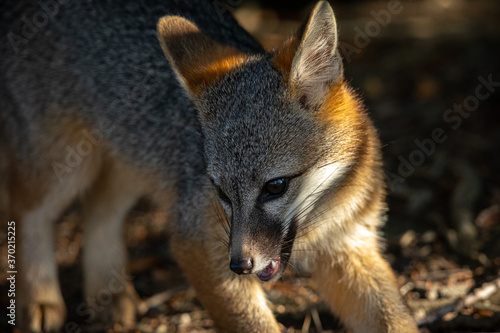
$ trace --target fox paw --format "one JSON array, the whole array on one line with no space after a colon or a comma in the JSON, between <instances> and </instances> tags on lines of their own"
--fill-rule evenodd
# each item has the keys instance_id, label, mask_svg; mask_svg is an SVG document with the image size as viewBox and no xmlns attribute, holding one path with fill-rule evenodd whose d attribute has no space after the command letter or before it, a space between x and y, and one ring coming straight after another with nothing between
<instances>
[{"instance_id":1,"label":"fox paw","mask_svg":"<svg viewBox=\"0 0 500 333\"><path fill-rule=\"evenodd\" d=\"M31 302L25 306L21 306L19 316L17 321L19 330L23 332L27 331L32 332L57 332L61 330L65 321L66 313L65 303L61 300L54 302Z\"/></svg>"},{"instance_id":2,"label":"fox paw","mask_svg":"<svg viewBox=\"0 0 500 333\"><path fill-rule=\"evenodd\" d=\"M95 321L105 324L106 326L110 326L116 323L121 325L126 328L132 328L135 324L138 311L138 304L139 298L132 285L128 285L122 292L112 295L112 300L109 305L104 303L100 306L95 308Z\"/></svg>"}]
</instances>

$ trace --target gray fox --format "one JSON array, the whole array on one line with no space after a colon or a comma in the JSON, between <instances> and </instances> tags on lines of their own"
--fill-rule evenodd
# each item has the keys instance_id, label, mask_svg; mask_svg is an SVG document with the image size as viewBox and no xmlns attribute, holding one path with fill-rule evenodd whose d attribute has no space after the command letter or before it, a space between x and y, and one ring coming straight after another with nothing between
<instances>
[{"instance_id":1,"label":"gray fox","mask_svg":"<svg viewBox=\"0 0 500 333\"><path fill-rule=\"evenodd\" d=\"M309 272L314 286L349 330L356 332L419 332L400 295L390 265L382 258L379 231L386 207L379 138L359 98L344 80L334 15L329 3L320 0L301 29L281 46L268 53L228 15L223 15L208 1L55 1L20 2L8 0L2 9L0 59L0 141L3 178L1 208L9 220L19 221L18 329L33 331L57 331L63 326L66 312L58 281L53 242L53 223L70 203L80 197L83 207L84 235L83 263L85 299L110 288L109 282L127 265L122 230L123 219L139 197L148 196L173 212L168 222L173 233L169 243L175 258L221 332L279 332L279 327L266 302L260 281L276 281L291 262ZM136 295L131 285L114 291L111 305L99 313L100 319L132 326L136 316Z\"/></svg>"}]
</instances>

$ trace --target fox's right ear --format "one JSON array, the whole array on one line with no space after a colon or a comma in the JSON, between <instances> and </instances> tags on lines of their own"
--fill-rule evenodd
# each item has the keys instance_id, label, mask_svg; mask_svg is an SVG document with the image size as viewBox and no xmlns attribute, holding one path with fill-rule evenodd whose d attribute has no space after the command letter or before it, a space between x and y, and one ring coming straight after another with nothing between
<instances>
[{"instance_id":1,"label":"fox's right ear","mask_svg":"<svg viewBox=\"0 0 500 333\"><path fill-rule=\"evenodd\" d=\"M180 82L189 94L191 98L195 99L202 93L205 88L214 83L234 68L240 66L247 58L247 56L234 48L229 46L224 46L202 33L197 26L182 17L174 16L167 16L160 19L157 28L160 42L165 53Z\"/></svg>"},{"instance_id":2,"label":"fox's right ear","mask_svg":"<svg viewBox=\"0 0 500 333\"><path fill-rule=\"evenodd\" d=\"M336 20L332 9L327 1L319 1L312 11L306 24L297 35L292 37L280 48L275 51L273 60L275 65L282 73L293 94L307 107L313 107L322 103L325 99L331 85L336 83L343 75L341 58L337 49L338 43Z\"/></svg>"}]
</instances>

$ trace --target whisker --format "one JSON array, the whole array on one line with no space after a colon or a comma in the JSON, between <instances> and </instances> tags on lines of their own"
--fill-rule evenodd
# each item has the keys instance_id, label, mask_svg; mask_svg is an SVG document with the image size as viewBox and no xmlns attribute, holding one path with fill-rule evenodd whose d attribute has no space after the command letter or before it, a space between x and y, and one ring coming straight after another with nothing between
<instances>
[{"instance_id":1,"label":"whisker","mask_svg":"<svg viewBox=\"0 0 500 333\"><path fill-rule=\"evenodd\" d=\"M329 189L321 190L323 191L318 191L318 190L325 182L329 180L338 168L338 166L331 175L325 179L319 184L316 187L312 192L308 195L288 214L292 216L288 222L286 223L289 224L293 219L294 218L300 218L302 214L303 214L310 208L321 198L321 194L328 190ZM317 196L317 198L310 203L305 207L302 207L303 204L313 196ZM336 161L324 165L319 167L319 168L323 168L336 162L338 161ZM298 214L297 210L300 210Z\"/></svg>"},{"instance_id":2,"label":"whisker","mask_svg":"<svg viewBox=\"0 0 500 333\"><path fill-rule=\"evenodd\" d=\"M323 209L319 211L314 212L306 219L301 221L297 227L297 238L302 237L308 234L325 222L330 221L336 217L334 216L328 216L328 218L320 219L319 218L324 215L338 206L346 203L348 201L338 201L333 205L328 205ZM354 187L364 188L363 184L343 184L339 186L335 186L316 193L317 197L306 206L301 208L300 211L295 213L288 223L290 223L294 219L301 220L305 215L310 213L309 211L311 207L317 204L321 200L325 198L325 193L337 191L340 189L350 187Z\"/></svg>"}]
</instances>

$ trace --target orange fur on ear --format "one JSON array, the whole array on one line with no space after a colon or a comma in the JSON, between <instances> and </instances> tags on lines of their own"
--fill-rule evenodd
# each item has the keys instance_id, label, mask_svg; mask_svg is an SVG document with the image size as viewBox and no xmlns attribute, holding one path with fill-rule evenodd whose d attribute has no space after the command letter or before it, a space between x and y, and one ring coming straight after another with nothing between
<instances>
[{"instance_id":1,"label":"orange fur on ear","mask_svg":"<svg viewBox=\"0 0 500 333\"><path fill-rule=\"evenodd\" d=\"M296 37L292 37L280 48L275 52L273 60L274 66L282 72L284 82L288 85L293 95L307 108L314 108L324 102L331 85L341 80L342 76L342 63L337 49L338 41L336 20L332 9L326 1L320 1L315 6L305 26L300 29Z\"/></svg>"},{"instance_id":2,"label":"orange fur on ear","mask_svg":"<svg viewBox=\"0 0 500 333\"><path fill-rule=\"evenodd\" d=\"M211 39L201 32L198 27L189 21L181 17L175 16L168 16L160 19L158 26L159 40L167 57L181 82L189 92L194 94L199 95L205 87L217 81L225 74L244 63L248 56L233 47L223 45Z\"/></svg>"},{"instance_id":3,"label":"orange fur on ear","mask_svg":"<svg viewBox=\"0 0 500 333\"><path fill-rule=\"evenodd\" d=\"M291 36L285 43L274 52L273 61L274 66L282 73L283 79L285 83L288 83L289 81L291 69L294 57L299 46L300 38L296 36Z\"/></svg>"}]
</instances>

